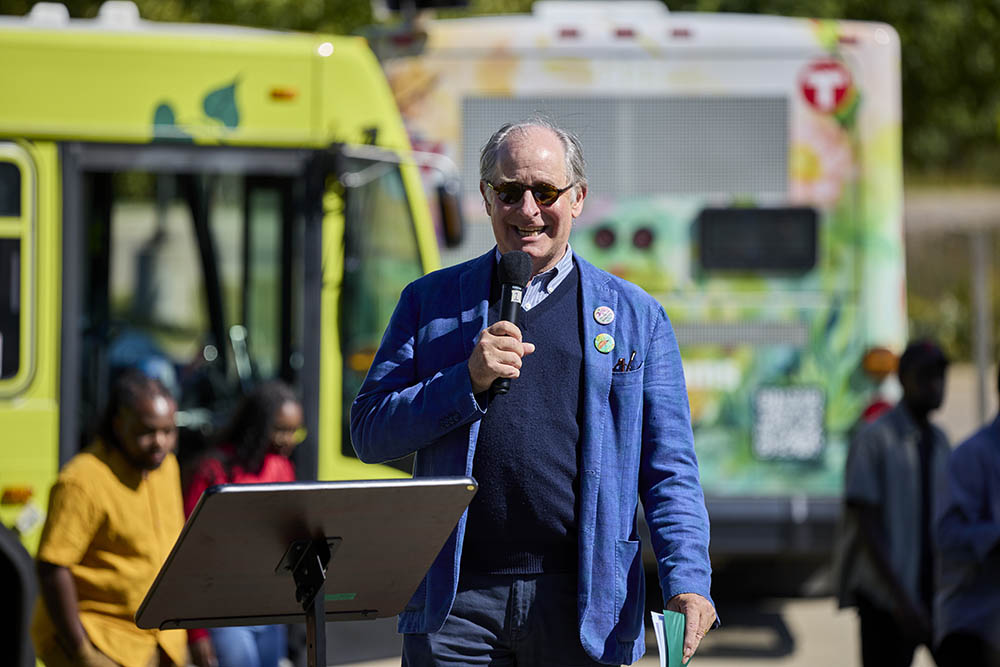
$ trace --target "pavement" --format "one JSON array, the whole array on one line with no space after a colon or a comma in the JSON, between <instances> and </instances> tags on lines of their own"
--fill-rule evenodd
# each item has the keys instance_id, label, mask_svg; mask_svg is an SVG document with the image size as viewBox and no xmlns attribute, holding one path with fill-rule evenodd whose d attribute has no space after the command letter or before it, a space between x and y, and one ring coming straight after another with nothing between
<instances>
[{"instance_id":1,"label":"pavement","mask_svg":"<svg viewBox=\"0 0 1000 667\"><path fill-rule=\"evenodd\" d=\"M720 602L718 608L725 624L707 635L695 657L689 664L695 667L741 667L745 665L764 665L782 667L861 667L857 619L853 610L838 610L833 599L824 597L804 599L773 599L756 602ZM328 664L355 667L396 667L400 665L398 636L390 618L377 621L328 625ZM635 664L641 667L659 667L655 641L650 630L647 634L647 655ZM927 650L921 648L916 655L912 667L935 667ZM349 658L349 654L359 655L365 652L371 657L367 659ZM356 640L364 640L365 648L350 643Z\"/></svg>"}]
</instances>

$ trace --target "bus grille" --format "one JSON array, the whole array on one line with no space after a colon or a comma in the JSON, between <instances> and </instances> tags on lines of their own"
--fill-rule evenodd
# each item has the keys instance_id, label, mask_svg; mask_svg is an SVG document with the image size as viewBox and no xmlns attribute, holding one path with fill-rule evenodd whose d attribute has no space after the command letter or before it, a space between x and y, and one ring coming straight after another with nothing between
<instances>
[{"instance_id":1,"label":"bus grille","mask_svg":"<svg viewBox=\"0 0 1000 667\"><path fill-rule=\"evenodd\" d=\"M467 194L477 194L479 179L479 152L491 134L503 124L539 113L578 135L582 143L591 193L618 198L668 194L763 198L783 198L788 189L788 168L789 102L784 96L718 96L700 97L680 96L658 97L465 97L462 106L462 175Z\"/></svg>"}]
</instances>

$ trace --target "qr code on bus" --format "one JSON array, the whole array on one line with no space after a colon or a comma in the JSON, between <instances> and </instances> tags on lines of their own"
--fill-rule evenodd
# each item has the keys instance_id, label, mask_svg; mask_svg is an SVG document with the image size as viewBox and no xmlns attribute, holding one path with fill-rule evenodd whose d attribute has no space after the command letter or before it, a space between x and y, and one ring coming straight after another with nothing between
<instances>
[{"instance_id":1,"label":"qr code on bus","mask_svg":"<svg viewBox=\"0 0 1000 667\"><path fill-rule=\"evenodd\" d=\"M824 442L824 396L822 391L815 387L761 387L754 396L754 418L752 443L754 454L761 459L810 460L820 456Z\"/></svg>"}]
</instances>

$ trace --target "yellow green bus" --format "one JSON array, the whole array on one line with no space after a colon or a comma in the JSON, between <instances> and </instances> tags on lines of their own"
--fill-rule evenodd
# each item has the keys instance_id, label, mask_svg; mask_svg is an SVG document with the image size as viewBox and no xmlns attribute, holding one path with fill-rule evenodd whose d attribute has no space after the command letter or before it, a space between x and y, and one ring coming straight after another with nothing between
<instances>
[{"instance_id":1,"label":"yellow green bus","mask_svg":"<svg viewBox=\"0 0 1000 667\"><path fill-rule=\"evenodd\" d=\"M10 563L19 541L29 553L37 545L50 487L60 466L80 449L104 404L109 379L118 368L140 365L166 381L179 398L180 456L196 453L245 388L263 379L281 378L295 386L304 401L307 436L295 455L300 478L377 478L407 474L396 467L363 465L355 458L343 423L403 285L439 265L438 240L421 184L419 167L383 73L364 39L201 25L162 24L143 20L131 3L107 3L95 20L71 20L64 6L41 2L26 17L0 17L0 329L0 543L1 589L28 590L30 574Z\"/></svg>"}]
</instances>

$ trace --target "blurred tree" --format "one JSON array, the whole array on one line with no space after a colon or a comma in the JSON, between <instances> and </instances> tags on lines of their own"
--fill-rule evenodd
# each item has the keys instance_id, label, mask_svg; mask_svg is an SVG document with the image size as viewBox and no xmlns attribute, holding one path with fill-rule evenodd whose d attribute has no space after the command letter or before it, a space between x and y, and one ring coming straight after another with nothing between
<instances>
[{"instance_id":1,"label":"blurred tree","mask_svg":"<svg viewBox=\"0 0 1000 667\"><path fill-rule=\"evenodd\" d=\"M807 4L798 0L667 0L671 11L735 12L883 21L893 26L900 35L902 50L904 153L908 178L918 180L1000 183L1000 84L1000 11L999 0L950 0L946 2L913 2L909 0L885 0L877 4L866 0L815 0ZM374 21L369 0L232 0L223 3L204 0L136 0L143 17L155 20L209 22L306 31L342 33L353 32ZM439 15L448 17L530 11L531 0L470 0L466 9L440 10ZM65 0L72 17L95 17L102 0ZM24 15L34 0L0 0L0 14Z\"/></svg>"},{"instance_id":2,"label":"blurred tree","mask_svg":"<svg viewBox=\"0 0 1000 667\"><path fill-rule=\"evenodd\" d=\"M364 0L230 0L226 2L215 2L208 0L134 0L143 18L164 21L233 24L265 28L334 33L349 33L373 21L371 3ZM72 18L91 18L96 16L103 0L63 0ZM0 0L0 14L24 15L36 0Z\"/></svg>"}]
</instances>

